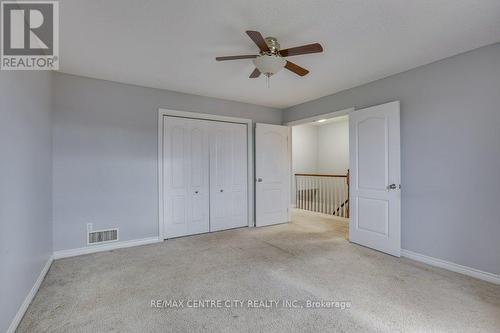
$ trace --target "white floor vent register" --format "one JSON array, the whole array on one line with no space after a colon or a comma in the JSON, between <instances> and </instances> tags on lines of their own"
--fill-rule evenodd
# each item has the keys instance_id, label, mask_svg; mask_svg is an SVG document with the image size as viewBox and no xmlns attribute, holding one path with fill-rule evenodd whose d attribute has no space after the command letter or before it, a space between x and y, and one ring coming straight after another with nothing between
<instances>
[{"instance_id":1,"label":"white floor vent register","mask_svg":"<svg viewBox=\"0 0 500 333\"><path fill-rule=\"evenodd\" d=\"M88 233L88 245L104 243L116 241L118 240L118 228L113 228L115 229L98 230L96 231L88 230L87 235Z\"/></svg>"}]
</instances>

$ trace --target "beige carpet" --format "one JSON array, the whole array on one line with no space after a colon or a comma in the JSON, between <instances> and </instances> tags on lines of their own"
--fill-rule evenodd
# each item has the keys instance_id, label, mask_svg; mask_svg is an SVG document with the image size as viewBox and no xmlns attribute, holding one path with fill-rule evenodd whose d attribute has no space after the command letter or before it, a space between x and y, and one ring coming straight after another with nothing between
<instances>
[{"instance_id":1,"label":"beige carpet","mask_svg":"<svg viewBox=\"0 0 500 333\"><path fill-rule=\"evenodd\" d=\"M396 258L346 242L347 222L337 219L296 211L292 223L264 228L241 229L181 238L157 244L88 255L55 261L19 327L18 332L260 332L322 331L354 332L500 332L500 286L403 259ZM204 308L183 307L173 308L151 308L151 300L242 300L243 306ZM347 303L329 303L333 308L299 308L311 300L342 301ZM248 307L249 301L287 301L269 307ZM335 308L349 305L348 309ZM250 303L259 306L266 303Z\"/></svg>"}]
</instances>

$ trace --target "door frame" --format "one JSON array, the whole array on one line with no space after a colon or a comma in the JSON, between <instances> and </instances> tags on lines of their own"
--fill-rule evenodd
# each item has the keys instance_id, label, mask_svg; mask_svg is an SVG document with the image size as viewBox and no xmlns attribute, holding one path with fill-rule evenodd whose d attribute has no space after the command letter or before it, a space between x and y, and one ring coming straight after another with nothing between
<instances>
[{"instance_id":1,"label":"door frame","mask_svg":"<svg viewBox=\"0 0 500 333\"><path fill-rule=\"evenodd\" d=\"M290 127L299 125L313 122L321 119L328 118L338 117L340 116L347 115L355 110L354 106L350 108L348 108L336 111L326 113L317 115L310 117L304 118L297 120L284 123L283 125L286 126Z\"/></svg>"},{"instance_id":2,"label":"door frame","mask_svg":"<svg viewBox=\"0 0 500 333\"><path fill-rule=\"evenodd\" d=\"M175 110L163 108L158 108L158 165L158 209L158 234L160 240L165 240L164 223L164 216L163 203L164 199L163 178L163 134L164 116L213 121L243 124L247 126L247 188L248 192L247 196L248 204L248 227L255 226L254 212L255 208L254 203L254 161L253 138L253 120L244 118L222 116L211 114Z\"/></svg>"}]
</instances>

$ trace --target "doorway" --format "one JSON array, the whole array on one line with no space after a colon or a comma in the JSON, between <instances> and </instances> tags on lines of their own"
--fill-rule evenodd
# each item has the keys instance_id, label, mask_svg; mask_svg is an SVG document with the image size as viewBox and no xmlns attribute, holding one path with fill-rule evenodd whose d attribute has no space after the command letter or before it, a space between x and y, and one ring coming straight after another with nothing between
<instances>
[{"instance_id":1,"label":"doorway","mask_svg":"<svg viewBox=\"0 0 500 333\"><path fill-rule=\"evenodd\" d=\"M293 126L292 127L292 182L291 205L296 209L295 214L302 217L308 216L309 212L328 216L328 220L341 226L347 226L350 211L349 202L349 120L348 115L342 115L317 119ZM342 237L347 239L348 227L339 229L345 233Z\"/></svg>"},{"instance_id":2,"label":"doorway","mask_svg":"<svg viewBox=\"0 0 500 333\"><path fill-rule=\"evenodd\" d=\"M327 214L349 219L349 241L399 257L401 253L401 190L400 141L400 101L395 101L358 110L350 109L289 123L292 128L292 151L293 171L291 204L300 209L321 214ZM333 134L319 135L321 127L329 123L341 122L344 115L347 120L343 125L343 140ZM338 147L337 143L345 141L347 145ZM349 158L342 162L342 155ZM344 150L347 154L338 154ZM346 172L342 174L342 166ZM334 160L335 164L327 163Z\"/></svg>"}]
</instances>

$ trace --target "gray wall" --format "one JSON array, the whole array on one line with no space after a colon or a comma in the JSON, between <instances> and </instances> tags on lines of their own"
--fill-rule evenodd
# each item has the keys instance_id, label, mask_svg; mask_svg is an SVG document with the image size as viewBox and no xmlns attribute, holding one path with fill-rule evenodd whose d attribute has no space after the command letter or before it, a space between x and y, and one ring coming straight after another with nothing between
<instances>
[{"instance_id":1,"label":"gray wall","mask_svg":"<svg viewBox=\"0 0 500 333\"><path fill-rule=\"evenodd\" d=\"M311 124L305 124L292 127L292 173L316 173L318 170L318 127Z\"/></svg>"},{"instance_id":2,"label":"gray wall","mask_svg":"<svg viewBox=\"0 0 500 333\"><path fill-rule=\"evenodd\" d=\"M295 173L317 173L318 165L318 127L311 124L305 124L292 127L292 166L291 189L291 194L290 199L293 206L296 202L296 190Z\"/></svg>"},{"instance_id":3,"label":"gray wall","mask_svg":"<svg viewBox=\"0 0 500 333\"><path fill-rule=\"evenodd\" d=\"M317 148L318 154L318 163L317 173L346 174L349 167L349 133L348 118L342 117L340 120L318 126L318 144Z\"/></svg>"},{"instance_id":4,"label":"gray wall","mask_svg":"<svg viewBox=\"0 0 500 333\"><path fill-rule=\"evenodd\" d=\"M15 72L1 71L0 76L0 267L0 332L5 332L22 303L34 284L46 262L52 253L51 177L52 173L51 142L51 74L47 72Z\"/></svg>"},{"instance_id":5,"label":"gray wall","mask_svg":"<svg viewBox=\"0 0 500 333\"><path fill-rule=\"evenodd\" d=\"M332 95L289 108L283 114L284 121L291 121L351 107L361 108L396 100L401 100L402 186L402 246L406 249L493 273L500 274L500 216L498 207L500 195L500 44L495 44Z\"/></svg>"},{"instance_id":6,"label":"gray wall","mask_svg":"<svg viewBox=\"0 0 500 333\"><path fill-rule=\"evenodd\" d=\"M281 110L199 96L122 84L112 82L56 73L54 77L54 123L53 134L54 150L53 185L54 251L86 246L86 223L93 223L94 229L120 227L120 241L158 236L157 144L158 107L246 118L259 122L281 124Z\"/></svg>"},{"instance_id":7,"label":"gray wall","mask_svg":"<svg viewBox=\"0 0 500 333\"><path fill-rule=\"evenodd\" d=\"M348 125L348 117L343 117L336 121L320 125L309 124L298 125L292 127L292 173L346 174L349 167L349 157L348 142L349 138Z\"/></svg>"}]
</instances>

